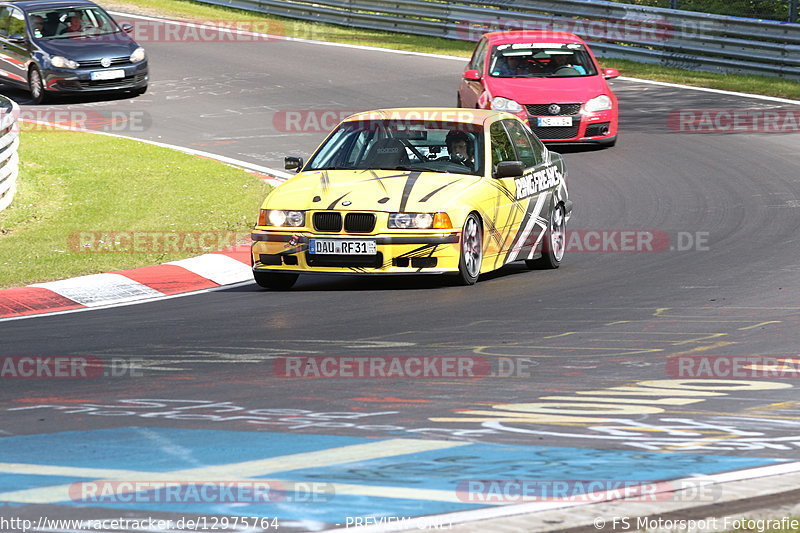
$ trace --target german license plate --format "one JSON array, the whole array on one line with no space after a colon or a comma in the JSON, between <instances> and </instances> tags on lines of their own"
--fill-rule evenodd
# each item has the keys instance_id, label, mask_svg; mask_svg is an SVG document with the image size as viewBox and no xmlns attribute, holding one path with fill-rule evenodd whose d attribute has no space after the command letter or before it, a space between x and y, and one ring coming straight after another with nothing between
<instances>
[{"instance_id":1,"label":"german license plate","mask_svg":"<svg viewBox=\"0 0 800 533\"><path fill-rule=\"evenodd\" d=\"M125 77L125 71L122 69L117 69L115 70L95 71L91 72L91 80L109 80L123 78Z\"/></svg>"},{"instance_id":2,"label":"german license plate","mask_svg":"<svg viewBox=\"0 0 800 533\"><path fill-rule=\"evenodd\" d=\"M377 254L377 248L375 240L345 240L323 239L309 239L309 253L322 255L326 254L333 255L373 255Z\"/></svg>"},{"instance_id":3,"label":"german license plate","mask_svg":"<svg viewBox=\"0 0 800 533\"><path fill-rule=\"evenodd\" d=\"M572 117L537 117L537 125L540 127L565 126L572 126Z\"/></svg>"}]
</instances>

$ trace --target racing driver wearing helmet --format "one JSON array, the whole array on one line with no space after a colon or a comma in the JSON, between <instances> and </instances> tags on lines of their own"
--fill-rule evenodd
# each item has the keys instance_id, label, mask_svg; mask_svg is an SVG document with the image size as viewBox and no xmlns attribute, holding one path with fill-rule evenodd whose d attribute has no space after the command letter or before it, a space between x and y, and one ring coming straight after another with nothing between
<instances>
[{"instance_id":1,"label":"racing driver wearing helmet","mask_svg":"<svg viewBox=\"0 0 800 533\"><path fill-rule=\"evenodd\" d=\"M446 136L445 141L448 151L448 156L443 159L462 164L472 169L474 163L473 146L473 142L471 138L466 132L458 130L451 130Z\"/></svg>"}]
</instances>

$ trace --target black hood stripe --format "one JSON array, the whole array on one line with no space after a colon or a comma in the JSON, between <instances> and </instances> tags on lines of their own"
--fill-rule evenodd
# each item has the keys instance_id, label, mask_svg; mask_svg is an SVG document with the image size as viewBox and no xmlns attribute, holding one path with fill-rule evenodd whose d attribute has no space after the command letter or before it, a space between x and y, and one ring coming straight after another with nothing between
<instances>
[{"instance_id":1,"label":"black hood stripe","mask_svg":"<svg viewBox=\"0 0 800 533\"><path fill-rule=\"evenodd\" d=\"M420 199L419 202L425 202L429 200L432 196L453 184L459 182L464 178L459 179L455 180L448 183L432 191Z\"/></svg>"},{"instance_id":2,"label":"black hood stripe","mask_svg":"<svg viewBox=\"0 0 800 533\"><path fill-rule=\"evenodd\" d=\"M412 172L407 175L407 180L403 191L400 205L399 210L401 212L405 212L409 197L416 182L421 174L421 172Z\"/></svg>"},{"instance_id":3,"label":"black hood stripe","mask_svg":"<svg viewBox=\"0 0 800 533\"><path fill-rule=\"evenodd\" d=\"M329 210L331 210L335 208L336 204L348 195L351 193L349 192L346 193L335 200L326 208Z\"/></svg>"}]
</instances>

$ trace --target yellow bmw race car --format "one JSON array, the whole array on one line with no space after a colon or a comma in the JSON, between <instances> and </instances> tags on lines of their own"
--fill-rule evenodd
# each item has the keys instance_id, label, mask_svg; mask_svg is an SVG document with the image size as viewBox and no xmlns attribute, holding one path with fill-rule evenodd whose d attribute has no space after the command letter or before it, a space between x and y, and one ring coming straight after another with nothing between
<instances>
[{"instance_id":1,"label":"yellow bmw race car","mask_svg":"<svg viewBox=\"0 0 800 533\"><path fill-rule=\"evenodd\" d=\"M305 164L300 157L286 157L286 168L300 172L272 191L263 202L252 236L253 277L260 286L275 289L290 289L301 273L392 274L453 274L463 285L475 284L480 274L492 271L512 261L524 260L530 268L557 268L562 261L565 245L565 229L572 210L566 184L566 170L561 155L548 151L523 121L511 114L497 111L436 108L370 110L347 117L333 130Z\"/></svg>"}]
</instances>

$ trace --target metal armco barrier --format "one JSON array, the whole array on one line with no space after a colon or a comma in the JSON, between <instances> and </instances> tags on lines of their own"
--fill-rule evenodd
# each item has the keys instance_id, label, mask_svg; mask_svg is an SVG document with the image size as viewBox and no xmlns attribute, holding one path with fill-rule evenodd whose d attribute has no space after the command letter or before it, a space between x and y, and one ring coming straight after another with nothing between
<instances>
[{"instance_id":1,"label":"metal armco barrier","mask_svg":"<svg viewBox=\"0 0 800 533\"><path fill-rule=\"evenodd\" d=\"M18 173L18 159L19 131L18 122L19 108L17 104L9 99L0 96L0 211L6 208L12 202L16 189L16 184Z\"/></svg>"},{"instance_id":2,"label":"metal armco barrier","mask_svg":"<svg viewBox=\"0 0 800 533\"><path fill-rule=\"evenodd\" d=\"M589 42L597 55L681 68L724 73L757 74L800 80L800 24L752 19L601 1L573 0L499 0L484 2L447 3L428 0L317 0L307 2L295 0L198 0L204 3L236 8L306 21L330 23L354 27L470 41L476 41L485 31L518 30L567 31L577 34ZM307 36L314 39L313 31Z\"/></svg>"}]
</instances>

